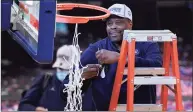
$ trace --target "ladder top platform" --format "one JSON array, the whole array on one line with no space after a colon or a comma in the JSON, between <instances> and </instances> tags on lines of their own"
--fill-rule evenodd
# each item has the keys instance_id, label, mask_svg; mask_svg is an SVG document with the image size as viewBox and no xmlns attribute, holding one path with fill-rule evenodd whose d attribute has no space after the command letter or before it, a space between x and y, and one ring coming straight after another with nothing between
<instances>
[{"instance_id":1,"label":"ladder top platform","mask_svg":"<svg viewBox=\"0 0 193 112\"><path fill-rule=\"evenodd\" d=\"M150 41L155 42L165 42L170 41L168 42L172 41L172 40L177 38L177 36L169 30L141 30L143 31L136 30L124 30L123 39L124 40L128 40L126 41L131 42L132 39L135 39L135 41L140 42L147 42L149 41L152 42Z\"/></svg>"}]
</instances>

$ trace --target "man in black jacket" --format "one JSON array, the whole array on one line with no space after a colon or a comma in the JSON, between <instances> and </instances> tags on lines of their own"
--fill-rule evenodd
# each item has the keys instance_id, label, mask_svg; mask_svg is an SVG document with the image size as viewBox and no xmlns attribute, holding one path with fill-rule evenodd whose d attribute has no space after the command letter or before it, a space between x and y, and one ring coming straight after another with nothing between
<instances>
[{"instance_id":1,"label":"man in black jacket","mask_svg":"<svg viewBox=\"0 0 193 112\"><path fill-rule=\"evenodd\" d=\"M66 106L67 101L67 97L66 93L63 93L64 86L62 85L68 83L68 77L67 77L70 65L69 64L73 52L72 51L72 46L69 46L65 45L58 49L57 53L57 57L55 63L53 64L53 68L56 68L56 72L51 75L52 76L38 75L38 76L34 81L30 89L25 93L20 102L18 111L64 111L64 107ZM87 102L89 103L83 103L83 109L86 110L86 109L91 103ZM90 100L85 100L88 101Z\"/></svg>"}]
</instances>

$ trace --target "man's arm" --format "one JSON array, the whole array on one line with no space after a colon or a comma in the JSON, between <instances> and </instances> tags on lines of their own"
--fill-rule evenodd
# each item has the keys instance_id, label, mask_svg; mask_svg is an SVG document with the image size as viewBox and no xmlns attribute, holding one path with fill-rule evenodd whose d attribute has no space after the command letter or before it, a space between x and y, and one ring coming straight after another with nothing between
<instances>
[{"instance_id":1,"label":"man's arm","mask_svg":"<svg viewBox=\"0 0 193 112\"><path fill-rule=\"evenodd\" d=\"M95 53L96 53L98 49L101 49L99 48L98 48L96 44L93 44L89 45L89 47L82 53L81 58L81 64L82 66L86 66L88 64L98 64L98 62L96 58Z\"/></svg>"},{"instance_id":2,"label":"man's arm","mask_svg":"<svg viewBox=\"0 0 193 112\"><path fill-rule=\"evenodd\" d=\"M38 76L34 81L31 87L30 88L25 94L21 100L19 104L19 106L18 110L21 111L35 111L39 103L40 97L41 99L42 91L42 86L41 86L43 81L44 75L40 75L42 76Z\"/></svg>"},{"instance_id":3,"label":"man's arm","mask_svg":"<svg viewBox=\"0 0 193 112\"><path fill-rule=\"evenodd\" d=\"M140 67L161 67L162 65L162 60L161 55L158 44L156 43L150 43L145 49L145 56L144 58L136 56L135 57L135 66ZM107 64L112 64L118 62L120 57L120 53L113 51L111 51L103 49L98 51L97 50L96 55L97 59L102 63ZM126 65L128 62L128 60L126 60Z\"/></svg>"},{"instance_id":4,"label":"man's arm","mask_svg":"<svg viewBox=\"0 0 193 112\"><path fill-rule=\"evenodd\" d=\"M90 44L92 45L88 45L90 46L82 53L81 58L81 69L83 65L84 66L85 66L89 64L98 64L98 62L95 55L96 51L100 48L97 48L95 44ZM91 82L93 76L96 76L98 71L97 69L92 72L91 67L87 68L87 69L91 68L90 70L88 70L87 74L86 72L81 75L87 80L85 80L83 82L82 90L85 91L87 90ZM94 67L93 67L94 70L96 68ZM90 76L92 77L89 77Z\"/></svg>"}]
</instances>

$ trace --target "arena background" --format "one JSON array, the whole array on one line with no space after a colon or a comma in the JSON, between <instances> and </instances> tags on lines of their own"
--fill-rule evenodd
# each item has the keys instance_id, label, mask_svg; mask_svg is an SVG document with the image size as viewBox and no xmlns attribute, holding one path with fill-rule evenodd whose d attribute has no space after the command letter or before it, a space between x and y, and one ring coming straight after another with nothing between
<instances>
[{"instance_id":1,"label":"arena background","mask_svg":"<svg viewBox=\"0 0 193 112\"><path fill-rule=\"evenodd\" d=\"M185 110L192 110L192 56L192 49L193 27L193 3L189 0L166 1L159 0L159 3L155 0L89 0L89 2L85 0L70 0L70 2L86 3L98 5L107 8L114 3L123 3L129 6L133 12L134 24L134 28L132 29L144 30L168 29L177 34L178 38L178 46L180 66L180 73L181 77L182 87L183 102L185 106ZM1 96L2 100L1 107L2 111L13 111L17 110L17 108L21 93L23 90L28 89L35 76L43 72L52 70L51 65L53 64L41 65L35 62L10 36L6 31L3 31L1 40L2 54L2 59L1 63L2 69L1 74L2 78L1 85ZM105 27L105 23L101 21L92 21L87 24L79 25L79 32L83 33L79 37L79 43L82 50L88 47L89 44L94 42L105 37L106 35ZM60 46L64 44L71 44L74 31L74 25L70 25L66 24L66 34L62 36L57 36L55 39L55 50ZM175 105L173 93L168 93L170 94L169 101L169 110L175 110ZM84 16L100 14L101 13L91 11L87 11ZM73 15L82 14L83 9L79 9L74 11L73 10ZM160 91L160 87L158 85L157 97L159 102ZM63 14L68 14L72 15L72 12L60 12ZM69 2L64 0L60 0L57 2Z\"/></svg>"}]
</instances>

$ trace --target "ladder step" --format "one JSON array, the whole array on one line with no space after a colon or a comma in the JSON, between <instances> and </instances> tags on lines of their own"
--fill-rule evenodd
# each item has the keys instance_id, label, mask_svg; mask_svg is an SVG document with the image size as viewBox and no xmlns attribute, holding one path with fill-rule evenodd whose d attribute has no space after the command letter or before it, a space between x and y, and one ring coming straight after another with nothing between
<instances>
[{"instance_id":1,"label":"ladder step","mask_svg":"<svg viewBox=\"0 0 193 112\"><path fill-rule=\"evenodd\" d=\"M139 85L137 84L142 85L150 85L163 84L172 85L176 84L176 78L171 76L146 76L142 77L134 77L134 84Z\"/></svg>"},{"instance_id":2,"label":"ladder step","mask_svg":"<svg viewBox=\"0 0 193 112\"><path fill-rule=\"evenodd\" d=\"M134 104L134 111L142 111L146 112L151 111L162 111L162 105L160 104ZM116 111L126 111L126 104L118 104L117 109L116 107Z\"/></svg>"},{"instance_id":3,"label":"ladder step","mask_svg":"<svg viewBox=\"0 0 193 112\"><path fill-rule=\"evenodd\" d=\"M165 68L160 68L162 67L158 68L159 67L155 68L151 67L149 68L145 67L147 68L143 67L136 67L135 70L135 75L161 75L165 74ZM125 68L124 71L124 75L127 75L128 68Z\"/></svg>"}]
</instances>

